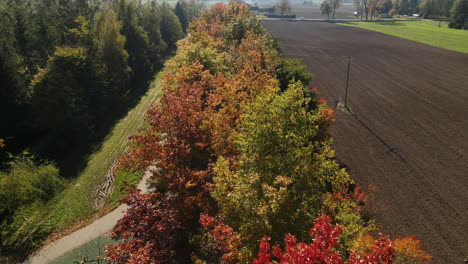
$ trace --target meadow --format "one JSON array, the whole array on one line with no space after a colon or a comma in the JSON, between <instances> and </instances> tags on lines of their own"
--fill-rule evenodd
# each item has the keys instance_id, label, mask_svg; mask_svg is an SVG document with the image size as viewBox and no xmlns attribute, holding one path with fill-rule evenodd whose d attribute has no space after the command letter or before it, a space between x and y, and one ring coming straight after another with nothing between
<instances>
[{"instance_id":1,"label":"meadow","mask_svg":"<svg viewBox=\"0 0 468 264\"><path fill-rule=\"evenodd\" d=\"M464 30L457 30L448 28L448 22L441 22L439 27L439 21L425 20L419 21L396 21L374 22L352 22L338 23L341 25L357 27L369 30L375 31L394 36L415 41L429 45L464 53L468 53L468 31Z\"/></svg>"}]
</instances>

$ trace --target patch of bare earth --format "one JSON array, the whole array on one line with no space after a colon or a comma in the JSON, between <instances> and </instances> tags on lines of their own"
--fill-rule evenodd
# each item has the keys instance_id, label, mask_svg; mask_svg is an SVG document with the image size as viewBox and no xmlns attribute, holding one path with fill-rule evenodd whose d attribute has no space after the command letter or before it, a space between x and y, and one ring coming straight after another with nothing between
<instances>
[{"instance_id":1,"label":"patch of bare earth","mask_svg":"<svg viewBox=\"0 0 468 264\"><path fill-rule=\"evenodd\" d=\"M362 186L375 185L379 189L371 197L368 207L383 232L400 236L414 235L423 241L426 249L434 256L434 263L462 263L468 256L468 61L468 55L438 48L370 31L327 23L306 22L264 21L265 28L281 39L286 56L302 58L315 77L314 83L332 108L343 102L346 80L347 56L353 56L348 101L354 115L335 109L337 122L333 129L334 143L338 159L346 165L353 178Z\"/></svg>"}]
</instances>

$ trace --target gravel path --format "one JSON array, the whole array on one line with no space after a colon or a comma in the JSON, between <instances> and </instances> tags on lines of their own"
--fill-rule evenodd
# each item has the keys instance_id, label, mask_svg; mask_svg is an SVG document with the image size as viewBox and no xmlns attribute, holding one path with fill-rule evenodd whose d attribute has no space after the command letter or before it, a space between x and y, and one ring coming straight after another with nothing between
<instances>
[{"instance_id":1,"label":"gravel path","mask_svg":"<svg viewBox=\"0 0 468 264\"><path fill-rule=\"evenodd\" d=\"M111 212L87 226L80 229L45 246L34 255L29 257L23 264L46 264L75 249L95 239L112 231L118 220L123 217L128 206L124 204L122 204ZM146 184L147 180L151 175L150 169L148 169L137 187L145 193L149 191L148 185Z\"/></svg>"}]
</instances>

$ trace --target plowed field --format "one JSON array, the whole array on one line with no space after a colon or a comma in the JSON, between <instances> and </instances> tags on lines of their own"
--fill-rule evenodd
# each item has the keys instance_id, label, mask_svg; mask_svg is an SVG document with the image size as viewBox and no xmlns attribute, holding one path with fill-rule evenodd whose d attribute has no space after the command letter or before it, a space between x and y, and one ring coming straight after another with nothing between
<instances>
[{"instance_id":1,"label":"plowed field","mask_svg":"<svg viewBox=\"0 0 468 264\"><path fill-rule=\"evenodd\" d=\"M415 235L424 242L425 247L434 257L434 263L462 263L468 256L468 55L429 46L415 42L361 29L341 26L329 23L311 22L263 21L265 26L273 35L279 36L287 57L301 58L315 76L314 84L330 106L334 108L337 121L333 129L334 143L338 159L347 166L352 177L362 186L374 185L379 189L371 195L367 208L383 232L393 235ZM335 107L344 100L348 56L352 57L348 103L354 114L348 114Z\"/></svg>"}]
</instances>

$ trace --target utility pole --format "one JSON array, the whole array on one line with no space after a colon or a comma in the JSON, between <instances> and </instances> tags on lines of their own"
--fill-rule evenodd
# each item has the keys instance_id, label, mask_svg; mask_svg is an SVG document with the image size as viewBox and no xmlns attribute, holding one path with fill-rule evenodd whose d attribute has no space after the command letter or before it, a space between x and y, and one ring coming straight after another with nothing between
<instances>
[{"instance_id":1,"label":"utility pole","mask_svg":"<svg viewBox=\"0 0 468 264\"><path fill-rule=\"evenodd\" d=\"M348 59L347 77L347 78L345 94L345 106L348 110L349 108L347 103L348 95L348 91L350 76L350 70L351 60L351 56L349 56Z\"/></svg>"}]
</instances>

